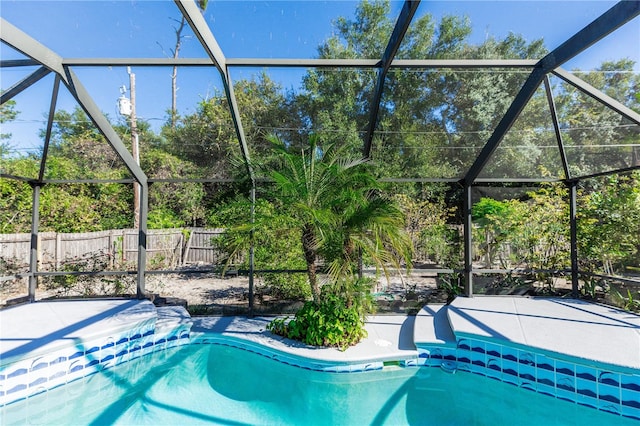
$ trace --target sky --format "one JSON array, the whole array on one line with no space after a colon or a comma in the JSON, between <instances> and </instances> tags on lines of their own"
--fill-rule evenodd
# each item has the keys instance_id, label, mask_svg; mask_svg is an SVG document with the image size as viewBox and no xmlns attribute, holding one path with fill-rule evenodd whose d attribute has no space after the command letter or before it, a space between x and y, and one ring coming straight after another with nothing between
<instances>
[{"instance_id":1,"label":"sky","mask_svg":"<svg viewBox=\"0 0 640 426\"><path fill-rule=\"evenodd\" d=\"M92 57L169 57L175 42L174 28L180 15L172 0L152 1L131 0L101 1L89 0L61 1L0 0L0 16L65 58ZM317 58L317 47L333 34L332 22L340 15L351 19L358 3L354 1L210 1L204 14L225 56L232 58ZM553 49L616 3L612 1L425 1L419 5L416 18L430 12L436 19L445 14L463 14L469 17L473 27L472 42L480 43L487 37L503 38L510 32L521 34L528 42L543 37L547 49ZM0 132L13 134L9 144L20 154L38 150L43 144L39 134L46 124L45 115L49 108L53 79L50 75L14 98L19 115L15 122L3 124ZM157 130L166 120L171 101L171 68L133 67L136 78L137 116L146 120ZM563 66L567 69L593 70L604 61L627 57L637 62L635 72L640 72L640 19L637 18ZM83 68L74 67L76 73L103 112L113 121L122 120L116 107L121 87L129 88L129 77L126 67ZM215 70L204 68L180 68L178 76L178 107L181 114L193 113L199 101L220 93L222 89L221 79ZM270 77L289 89L297 89L305 69L270 69ZM38 67L24 68L3 68L0 73L1 88L6 90ZM187 27L180 56L186 58L203 58L207 54ZM74 110L75 100L62 89L58 102L58 109ZM260 69L231 69L232 79L252 78ZM20 54L2 43L0 54L1 59L23 58ZM402 6L402 1L392 1L390 14L395 20Z\"/></svg>"}]
</instances>

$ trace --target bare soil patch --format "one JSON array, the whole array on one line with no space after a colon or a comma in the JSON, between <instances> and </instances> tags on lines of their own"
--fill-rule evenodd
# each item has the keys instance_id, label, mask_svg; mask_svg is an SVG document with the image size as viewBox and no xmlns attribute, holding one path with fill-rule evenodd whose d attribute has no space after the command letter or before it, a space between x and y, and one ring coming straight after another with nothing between
<instances>
[{"instance_id":1,"label":"bare soil patch","mask_svg":"<svg viewBox=\"0 0 640 426\"><path fill-rule=\"evenodd\" d=\"M193 314L211 315L242 314L249 313L249 277L242 276L221 277L219 273L188 271L184 273L164 274L148 274L145 283L146 291L157 304L185 304ZM380 313L388 312L407 313L417 312L426 301L437 293L436 284L437 274L423 270L414 269L409 275L396 273L387 278L383 276L376 279L377 284L373 290L374 296L378 302ZM114 294L97 278L94 283L87 283L64 289L40 284L36 292L36 300L42 300L57 298L97 297ZM256 277L254 281L254 313L263 314L293 313L302 305L303 301L297 300L281 300L271 296L260 278ZM25 278L3 283L0 289L0 306L26 301L28 282ZM135 295L135 279L130 277L121 295Z\"/></svg>"}]
</instances>

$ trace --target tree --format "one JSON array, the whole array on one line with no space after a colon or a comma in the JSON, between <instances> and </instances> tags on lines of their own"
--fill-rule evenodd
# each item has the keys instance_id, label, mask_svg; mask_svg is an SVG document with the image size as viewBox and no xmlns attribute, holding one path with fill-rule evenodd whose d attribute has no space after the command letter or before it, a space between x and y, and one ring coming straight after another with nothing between
<instances>
[{"instance_id":1,"label":"tree","mask_svg":"<svg viewBox=\"0 0 640 426\"><path fill-rule=\"evenodd\" d=\"M580 204L578 208L579 216L578 248L583 267L592 272L611 274L622 273L626 266L640 267L640 174L636 173L626 176L612 175L591 183L591 189L579 197Z\"/></svg>"},{"instance_id":2,"label":"tree","mask_svg":"<svg viewBox=\"0 0 640 426\"><path fill-rule=\"evenodd\" d=\"M14 100L10 100L0 105L0 124L15 120L15 119L19 113L15 108L16 104ZM4 154L4 152L8 150L8 146L5 142L6 140L11 138L11 134L7 133L0 133L0 159Z\"/></svg>"},{"instance_id":3,"label":"tree","mask_svg":"<svg viewBox=\"0 0 640 426\"><path fill-rule=\"evenodd\" d=\"M29 232L31 227L32 197L33 192L28 183L22 180L18 180L5 178L0 178L0 233L22 233ZM10 175L26 177L33 177L37 176L38 170L38 162L33 158L6 158L0 157L0 165L2 172Z\"/></svg>"},{"instance_id":4,"label":"tree","mask_svg":"<svg viewBox=\"0 0 640 426\"><path fill-rule=\"evenodd\" d=\"M175 128L178 117L177 110L177 75L178 67L174 66L172 71L171 80L171 88L172 100L170 112L170 125L172 129ZM180 21L176 20L178 26L174 28L176 39L175 45L171 52L174 59L178 58L184 36L182 35L186 22L184 15L182 13ZM208 0L198 0L197 2L199 9L203 14L206 9L208 4Z\"/></svg>"},{"instance_id":5,"label":"tree","mask_svg":"<svg viewBox=\"0 0 640 426\"><path fill-rule=\"evenodd\" d=\"M530 191L523 195L524 200L512 199L501 202L489 199L483 199L475 205L472 211L474 218L480 226L475 241L485 241L484 250L489 250L488 257L492 261L499 260L502 268L528 268L542 270L563 270L569 266L569 212L567 190L562 184L545 184L535 191ZM551 275L546 272L539 274L538 278L552 284ZM505 251L503 245L510 249Z\"/></svg>"},{"instance_id":6,"label":"tree","mask_svg":"<svg viewBox=\"0 0 640 426\"><path fill-rule=\"evenodd\" d=\"M123 179L131 177L124 164L81 109L77 107L72 113L62 110L56 112L45 176L50 178L67 179L73 178L84 179L91 177L98 179ZM182 184L158 182L149 187L149 228L176 227L190 225L203 225L206 207L203 202L204 192L202 184L191 182ZM85 218L94 218L95 223L88 224L81 220L74 222L79 226L83 224L92 228L111 229L131 226L132 191L130 186L121 184L71 185L58 186L58 191L62 191L72 197L86 197L94 202L78 198L75 204L79 207L86 206ZM163 150L165 146L162 141L152 130L148 122L142 120L138 122L139 140L142 148L141 167L149 178L163 179L189 177L198 177L198 168L191 163L180 159ZM131 138L127 135L130 130L128 125L115 125L114 128L126 145L131 143ZM50 191L48 184L43 192ZM74 205L73 198L68 203ZM55 205L50 206L55 210Z\"/></svg>"},{"instance_id":7,"label":"tree","mask_svg":"<svg viewBox=\"0 0 640 426\"><path fill-rule=\"evenodd\" d=\"M317 275L317 261L321 255L327 263L329 274L334 284L357 273L357 259L361 253L384 271L389 263L399 267L402 258L409 266L411 261L411 242L404 229L404 219L402 212L392 200L383 196L378 190L379 186L363 159L347 154L345 148L330 144L321 146L317 136L312 136L306 149L299 151L289 148L279 140L272 139L280 163L269 173L276 184L272 197L280 200L301 233L301 242L314 301L319 301L320 291Z\"/></svg>"},{"instance_id":8,"label":"tree","mask_svg":"<svg viewBox=\"0 0 640 426\"><path fill-rule=\"evenodd\" d=\"M640 165L640 151L637 146L640 136L638 128L619 114L569 85L562 83L555 87L556 100L558 108L558 118L563 131L563 141L567 147L568 160L573 173L577 175L591 174L606 170ZM598 69L588 72L575 71L577 75L591 85L624 104L631 109L640 110L640 104L636 95L640 90L640 78L633 70L635 62L627 58L613 62L603 62Z\"/></svg>"},{"instance_id":9,"label":"tree","mask_svg":"<svg viewBox=\"0 0 640 426\"><path fill-rule=\"evenodd\" d=\"M253 220L250 215L252 202L245 196L238 196L231 200L226 200L213 210L208 220L209 226L227 229L223 235L214 239L214 244L228 255L226 269L232 262L236 268L250 269L248 250L253 244L254 252L254 268L260 270L288 269L301 270L305 265L301 244L300 231L296 228L286 209L276 200L268 200L257 195L254 207L255 214ZM306 274L265 273L260 275L266 288L272 296L292 300L307 300L312 296Z\"/></svg>"},{"instance_id":10,"label":"tree","mask_svg":"<svg viewBox=\"0 0 640 426\"><path fill-rule=\"evenodd\" d=\"M392 68L387 75L371 154L377 176L415 178L460 176L472 162L520 88L527 75L506 69L479 72L466 69L432 70ZM354 152L359 152L364 134L369 124L369 111L376 75L368 70L338 70L311 70L304 79L304 92L298 97L310 127L328 141L351 146ZM527 43L521 35L510 34L501 41L489 36L480 46L468 42L472 28L468 17L446 15L437 22L432 15L427 14L413 20L396 54L399 59L431 58L436 59L518 59L544 56L546 50L541 39ZM358 4L354 19L339 18L334 24L336 34L318 48L320 58L381 58L394 25L390 18L390 3L386 1L364 2ZM511 166L515 157L519 166L536 164L539 150L531 149L528 157L521 155L508 155L501 165Z\"/></svg>"},{"instance_id":11,"label":"tree","mask_svg":"<svg viewBox=\"0 0 640 426\"><path fill-rule=\"evenodd\" d=\"M230 112L230 108L226 95L220 93L200 102L195 113L182 118L174 130L165 126L163 133L168 143L167 150L182 159L192 162L201 168L201 172L207 176L218 178L228 178L234 175L238 163L242 164L242 156ZM241 80L235 83L234 90L240 111L240 116L251 157L264 156L272 146L266 139L269 134L285 135L280 130L296 126L290 123L296 121L281 87L268 77L264 72L249 80ZM287 133L287 141L294 138Z\"/></svg>"}]
</instances>

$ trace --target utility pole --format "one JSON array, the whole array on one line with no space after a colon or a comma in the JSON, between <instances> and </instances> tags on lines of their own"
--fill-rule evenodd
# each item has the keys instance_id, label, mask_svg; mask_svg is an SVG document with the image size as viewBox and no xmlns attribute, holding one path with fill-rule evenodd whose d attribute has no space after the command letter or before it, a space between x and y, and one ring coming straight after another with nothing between
<instances>
[{"instance_id":1,"label":"utility pole","mask_svg":"<svg viewBox=\"0 0 640 426\"><path fill-rule=\"evenodd\" d=\"M127 71L129 75L130 83L131 110L130 119L132 143L132 155L137 165L140 165L139 152L139 143L138 136L136 115L135 74L131 72L131 68L127 66ZM140 216L140 186L138 182L134 182L134 228L139 230Z\"/></svg>"}]
</instances>

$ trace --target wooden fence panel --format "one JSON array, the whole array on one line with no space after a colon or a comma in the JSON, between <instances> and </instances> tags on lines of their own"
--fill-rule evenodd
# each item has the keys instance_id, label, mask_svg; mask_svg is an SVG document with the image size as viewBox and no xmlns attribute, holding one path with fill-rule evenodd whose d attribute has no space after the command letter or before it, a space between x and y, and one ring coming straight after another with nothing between
<instances>
[{"instance_id":1,"label":"wooden fence panel","mask_svg":"<svg viewBox=\"0 0 640 426\"><path fill-rule=\"evenodd\" d=\"M39 271L50 271L59 270L65 264L86 262L91 258L100 260L93 263L87 263L87 267L93 269L90 265L104 265L105 260L108 264L108 268L121 268L117 265L127 264L129 268L137 263L138 241L138 229L117 229L96 232L76 233L66 233L44 232L39 234L38 249ZM225 229L186 228L188 229L173 229L147 230L147 268L173 268L185 265L216 265L223 262L225 256L215 249L212 239L216 236L224 235ZM25 267L29 265L30 233L20 234L0 234L0 258L11 260ZM188 232L190 238L185 242L185 236Z\"/></svg>"},{"instance_id":2,"label":"wooden fence panel","mask_svg":"<svg viewBox=\"0 0 640 426\"><path fill-rule=\"evenodd\" d=\"M183 261L183 265L211 265L220 264L224 258L223 254L217 251L214 246L212 241L216 236L220 236L224 234L225 230L220 228L216 229L191 228L189 239L186 245Z\"/></svg>"},{"instance_id":3,"label":"wooden fence panel","mask_svg":"<svg viewBox=\"0 0 640 426\"><path fill-rule=\"evenodd\" d=\"M0 234L0 256L5 259L10 259L22 264L29 264L30 238L30 234L26 233L20 233L18 234Z\"/></svg>"},{"instance_id":4,"label":"wooden fence panel","mask_svg":"<svg viewBox=\"0 0 640 426\"><path fill-rule=\"evenodd\" d=\"M182 229L165 229L161 230L149 230L147 238L147 266L158 265L174 268L182 263L184 240L184 235Z\"/></svg>"},{"instance_id":5,"label":"wooden fence panel","mask_svg":"<svg viewBox=\"0 0 640 426\"><path fill-rule=\"evenodd\" d=\"M75 233L61 233L57 234L56 243L56 247L53 258L53 267L58 270L63 264L81 261L91 257L105 261L109 266L113 266L112 256L113 257L112 237L113 233L110 231L97 231L99 232Z\"/></svg>"},{"instance_id":6,"label":"wooden fence panel","mask_svg":"<svg viewBox=\"0 0 640 426\"><path fill-rule=\"evenodd\" d=\"M153 229L147 231L147 267L175 267L182 264L184 240L184 234L182 229ZM138 254L138 230L133 229L122 230L116 255L117 259L126 263L136 263Z\"/></svg>"}]
</instances>

